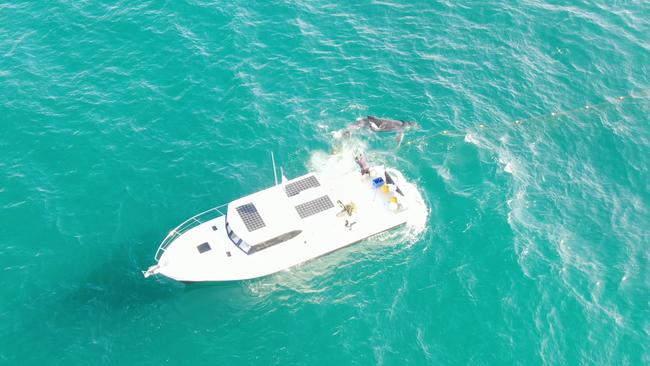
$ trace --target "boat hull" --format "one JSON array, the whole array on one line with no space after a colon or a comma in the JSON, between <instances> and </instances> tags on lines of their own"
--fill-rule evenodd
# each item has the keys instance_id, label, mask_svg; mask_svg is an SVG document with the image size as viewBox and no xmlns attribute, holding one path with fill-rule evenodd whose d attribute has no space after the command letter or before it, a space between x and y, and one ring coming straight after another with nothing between
<instances>
[{"instance_id":1,"label":"boat hull","mask_svg":"<svg viewBox=\"0 0 650 366\"><path fill-rule=\"evenodd\" d=\"M233 231L226 223L230 221L228 216L234 215L230 209L227 214L203 222L173 238L158 259L158 264L150 268L144 276L158 274L187 283L208 281L212 282L246 280L267 276L317 258L406 224L418 210L426 209L415 185L407 185L400 172L392 172L401 187L400 194L378 187L371 177L379 175L379 169L375 168L374 174L369 177L353 172L328 182L325 178L322 190L296 196L296 202L307 200L326 192L333 201L349 205L347 211L337 207L327 208L297 220L286 218L287 228L292 229L290 239L258 251L248 252L236 244L240 237L228 235ZM266 221L272 220L267 213L263 213Z\"/></svg>"}]
</instances>

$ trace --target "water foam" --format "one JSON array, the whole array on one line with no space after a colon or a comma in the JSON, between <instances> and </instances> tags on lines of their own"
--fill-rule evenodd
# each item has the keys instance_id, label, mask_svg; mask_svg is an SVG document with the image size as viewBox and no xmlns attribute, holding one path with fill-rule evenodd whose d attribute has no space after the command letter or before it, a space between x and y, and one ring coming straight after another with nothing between
<instances>
[{"instance_id":1,"label":"water foam","mask_svg":"<svg viewBox=\"0 0 650 366\"><path fill-rule=\"evenodd\" d=\"M469 133L465 135L464 140L465 142L470 143L474 145L479 146L479 141L473 134Z\"/></svg>"},{"instance_id":2,"label":"water foam","mask_svg":"<svg viewBox=\"0 0 650 366\"><path fill-rule=\"evenodd\" d=\"M371 242L373 250L368 252L368 246L360 243L329 254L315 261L310 261L277 273L272 276L248 282L247 291L254 296L263 296L289 289L296 292L313 294L319 292L328 274L345 267L362 265L362 261L373 260L378 261L385 260L387 255L399 253L395 249L397 243L402 243L397 247L401 250L407 250L415 244L421 237L426 228L429 209L417 185L408 181L398 170L392 173L392 177L408 199L409 215L406 224L402 228L377 234L363 241L366 243ZM312 152L307 162L308 170L316 173L323 177L334 178L346 174L359 171L353 157L363 151L370 164L378 163L382 157L381 152L369 150L366 142L353 138L340 140L329 153L322 150L317 150ZM318 302L318 295L311 300Z\"/></svg>"}]
</instances>

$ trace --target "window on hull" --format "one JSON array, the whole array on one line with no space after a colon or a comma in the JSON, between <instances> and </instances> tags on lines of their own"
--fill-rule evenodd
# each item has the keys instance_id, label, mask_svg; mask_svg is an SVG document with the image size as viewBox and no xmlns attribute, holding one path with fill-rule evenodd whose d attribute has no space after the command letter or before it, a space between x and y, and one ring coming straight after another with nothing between
<instances>
[{"instance_id":1,"label":"window on hull","mask_svg":"<svg viewBox=\"0 0 650 366\"><path fill-rule=\"evenodd\" d=\"M245 253L248 255L251 250L251 246L247 243L237 236L231 228L226 218L226 231L228 236L233 243Z\"/></svg>"},{"instance_id":2,"label":"window on hull","mask_svg":"<svg viewBox=\"0 0 650 366\"><path fill-rule=\"evenodd\" d=\"M249 254L255 253L278 244L282 243L294 238L299 235L303 231L299 230L294 230L271 239L267 240L252 247Z\"/></svg>"},{"instance_id":3,"label":"window on hull","mask_svg":"<svg viewBox=\"0 0 650 366\"><path fill-rule=\"evenodd\" d=\"M250 245L242 239L237 236L231 228L226 218L226 231L228 236L233 243L245 253L249 255L292 239L301 234L302 230L294 230L265 241L254 246Z\"/></svg>"}]
</instances>

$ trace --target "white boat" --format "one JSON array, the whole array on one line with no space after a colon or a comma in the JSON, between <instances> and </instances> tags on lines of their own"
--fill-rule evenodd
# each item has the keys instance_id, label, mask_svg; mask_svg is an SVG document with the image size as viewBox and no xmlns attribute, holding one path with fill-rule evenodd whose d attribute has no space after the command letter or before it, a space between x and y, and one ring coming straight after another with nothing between
<instances>
[{"instance_id":1,"label":"white boat","mask_svg":"<svg viewBox=\"0 0 650 366\"><path fill-rule=\"evenodd\" d=\"M171 231L160 245L154 257L157 262L144 273L145 278L157 274L184 282L245 280L270 275L405 224L416 210L427 210L416 186L408 183L399 171L381 166L369 167L369 174L362 174L355 170L347 171L335 176L310 173L288 181L283 178L281 183L201 213L187 220Z\"/></svg>"}]
</instances>

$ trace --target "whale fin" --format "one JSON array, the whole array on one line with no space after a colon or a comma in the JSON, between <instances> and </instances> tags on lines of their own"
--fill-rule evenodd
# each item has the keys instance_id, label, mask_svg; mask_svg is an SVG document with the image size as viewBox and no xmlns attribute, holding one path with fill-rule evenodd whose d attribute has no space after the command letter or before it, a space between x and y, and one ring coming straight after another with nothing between
<instances>
[{"instance_id":1,"label":"whale fin","mask_svg":"<svg viewBox=\"0 0 650 366\"><path fill-rule=\"evenodd\" d=\"M398 149L400 147L404 137L404 133L402 130L397 136L396 141L397 141L397 145Z\"/></svg>"}]
</instances>

